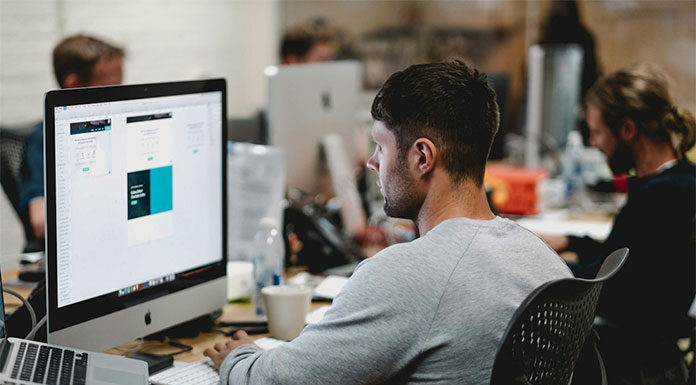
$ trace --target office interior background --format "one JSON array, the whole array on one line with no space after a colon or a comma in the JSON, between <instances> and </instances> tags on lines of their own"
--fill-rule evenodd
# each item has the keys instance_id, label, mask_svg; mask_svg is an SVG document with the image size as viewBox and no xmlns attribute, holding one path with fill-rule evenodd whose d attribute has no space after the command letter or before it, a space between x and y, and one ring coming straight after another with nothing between
<instances>
[{"instance_id":1,"label":"office interior background","mask_svg":"<svg viewBox=\"0 0 696 385\"><path fill-rule=\"evenodd\" d=\"M506 130L524 132L521 110L524 96L528 48L537 41L550 5L547 0L386 1L226 0L150 0L135 2L124 0L94 1L80 0L0 0L0 127L16 128L31 126L42 119L43 96L46 91L57 88L51 65L51 53L55 44L66 36L81 32L118 44L126 49L124 84L225 77L228 88L228 118L244 118L258 113L266 104L265 66L280 63L278 46L284 29L312 19L319 19L340 31L343 55L364 62L366 94L377 89L389 74L412 64L462 57L486 72L506 74L509 80ZM596 58L601 72L605 74L638 62L652 62L662 67L672 79L676 105L696 111L696 1L595 0L578 2L582 24L594 36ZM22 230L5 195L0 193L0 262L4 269L21 250L24 242Z\"/></svg>"}]
</instances>

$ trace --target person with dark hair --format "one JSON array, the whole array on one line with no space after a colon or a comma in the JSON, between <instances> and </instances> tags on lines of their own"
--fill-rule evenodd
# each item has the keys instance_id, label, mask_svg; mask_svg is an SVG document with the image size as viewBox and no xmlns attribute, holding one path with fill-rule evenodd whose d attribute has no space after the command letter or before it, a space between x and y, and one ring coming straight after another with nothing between
<instances>
[{"instance_id":1,"label":"person with dark hair","mask_svg":"<svg viewBox=\"0 0 696 385\"><path fill-rule=\"evenodd\" d=\"M85 35L75 35L62 40L53 50L53 65L56 79L61 88L70 88L96 86L116 85L122 83L124 50L101 40ZM19 210L27 210L36 241L44 240L45 213L43 163L43 123L39 123L27 139L21 171L20 198Z\"/></svg>"},{"instance_id":2,"label":"person with dark hair","mask_svg":"<svg viewBox=\"0 0 696 385\"><path fill-rule=\"evenodd\" d=\"M555 0L551 2L550 9L545 22L542 25L540 36L538 44L546 45L561 44L576 44L581 47L583 54L583 65L581 79L581 97L585 96L589 89L597 79L601 72L596 53L595 41L591 33L583 23L578 9L577 2L573 0Z\"/></svg>"},{"instance_id":3,"label":"person with dark hair","mask_svg":"<svg viewBox=\"0 0 696 385\"><path fill-rule=\"evenodd\" d=\"M519 305L534 289L548 281L572 276L562 260L538 237L509 220L494 216L487 203L483 183L486 159L499 122L499 114L494 92L483 74L459 61L412 66L391 76L376 96L371 110L375 121L371 132L377 148L367 166L378 175L387 215L415 220L420 237L412 242L394 245L361 262L320 323L307 326L295 340L268 351L261 350L240 330L225 344L218 343L204 352L219 367L222 384L418 384L489 384L497 348L508 322Z\"/></svg>"},{"instance_id":4,"label":"person with dark hair","mask_svg":"<svg viewBox=\"0 0 696 385\"><path fill-rule=\"evenodd\" d=\"M282 63L288 65L327 61L334 60L338 54L339 43L336 31L322 19L317 19L289 28L282 37L280 52Z\"/></svg>"},{"instance_id":5,"label":"person with dark hair","mask_svg":"<svg viewBox=\"0 0 696 385\"><path fill-rule=\"evenodd\" d=\"M694 146L696 123L692 113L675 105L669 92L667 76L654 65L644 64L615 72L599 80L588 92L586 102L591 144L607 155L610 168L616 174L625 174L634 169L635 175L629 178L627 202L615 217L613 227L606 241L599 242L587 237L542 235L556 251L570 250L578 253L579 263L571 267L577 277L593 277L609 252L622 247L630 248L630 255L621 272L604 286L598 307L598 314L603 321L597 325L600 335L600 346L611 383L632 384L683 384L686 380L682 371L681 354L677 346L677 339L690 336L694 329L694 319L687 314L696 294L695 217L696 193L696 168L685 158L685 153Z\"/></svg>"}]
</instances>

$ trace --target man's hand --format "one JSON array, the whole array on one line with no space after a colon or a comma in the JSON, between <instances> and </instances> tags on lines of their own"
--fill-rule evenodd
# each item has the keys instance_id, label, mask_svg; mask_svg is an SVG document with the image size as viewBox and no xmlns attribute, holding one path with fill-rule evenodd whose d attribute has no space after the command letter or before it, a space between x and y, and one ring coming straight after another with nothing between
<instances>
[{"instance_id":1,"label":"man's hand","mask_svg":"<svg viewBox=\"0 0 696 385\"><path fill-rule=\"evenodd\" d=\"M28 209L28 213L31 226L35 237L37 241L43 241L45 234L45 201L44 197L35 197L29 201Z\"/></svg>"},{"instance_id":2,"label":"man's hand","mask_svg":"<svg viewBox=\"0 0 696 385\"><path fill-rule=\"evenodd\" d=\"M241 345L250 344L254 343L249 337L246 332L240 330L233 334L232 339L226 343L217 343L212 347L206 349L203 354L208 357L210 357L213 362L215 367L219 369L225 359L230 352Z\"/></svg>"}]
</instances>

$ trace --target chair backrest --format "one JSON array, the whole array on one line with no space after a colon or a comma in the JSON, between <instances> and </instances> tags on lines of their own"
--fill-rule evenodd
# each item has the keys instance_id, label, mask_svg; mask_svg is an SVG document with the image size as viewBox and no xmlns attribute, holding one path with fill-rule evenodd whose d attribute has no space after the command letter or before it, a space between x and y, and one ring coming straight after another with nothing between
<instances>
[{"instance_id":1,"label":"chair backrest","mask_svg":"<svg viewBox=\"0 0 696 385\"><path fill-rule=\"evenodd\" d=\"M517 384L534 385L568 385L582 347L591 329L599 297L603 283L617 272L625 262L629 249L623 248L614 252L606 258L596 278L592 280L569 278L548 282L535 290L525 299L514 314L502 338L495 360L491 378L491 385Z\"/></svg>"},{"instance_id":2,"label":"chair backrest","mask_svg":"<svg viewBox=\"0 0 696 385\"><path fill-rule=\"evenodd\" d=\"M18 207L18 189L20 181L20 170L24 153L26 139L29 133L23 130L17 130L4 128L0 128L0 161L2 164L2 174L3 182L2 186L14 207Z\"/></svg>"},{"instance_id":3,"label":"chair backrest","mask_svg":"<svg viewBox=\"0 0 696 385\"><path fill-rule=\"evenodd\" d=\"M30 225L27 213L23 212L19 209L19 189L21 181L20 173L24 155L26 139L33 131L35 126L31 126L17 129L0 128L0 183L5 193L13 207L23 226L27 243L34 240L33 232Z\"/></svg>"}]
</instances>

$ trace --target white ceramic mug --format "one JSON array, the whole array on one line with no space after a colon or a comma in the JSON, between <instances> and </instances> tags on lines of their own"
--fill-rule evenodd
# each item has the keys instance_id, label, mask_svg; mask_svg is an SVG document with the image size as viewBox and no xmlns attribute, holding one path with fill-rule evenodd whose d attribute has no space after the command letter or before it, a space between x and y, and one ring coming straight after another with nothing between
<instances>
[{"instance_id":1,"label":"white ceramic mug","mask_svg":"<svg viewBox=\"0 0 696 385\"><path fill-rule=\"evenodd\" d=\"M277 339L289 341L293 339L299 335L305 325L306 316L309 311L311 300L311 289L307 287L295 286L286 286L268 286L263 288L261 292L265 303L268 322L268 326L271 336Z\"/></svg>"}]
</instances>

